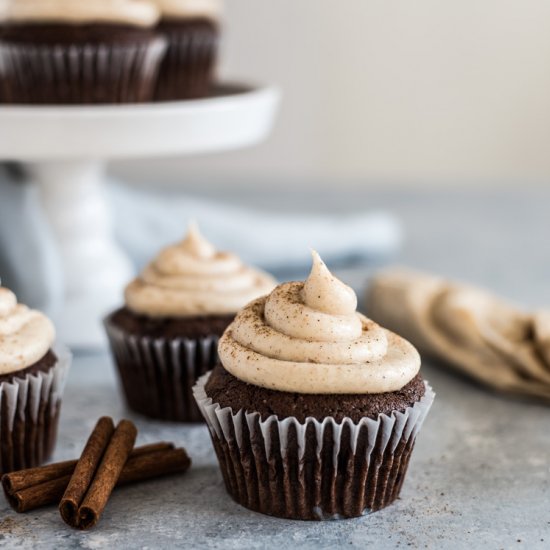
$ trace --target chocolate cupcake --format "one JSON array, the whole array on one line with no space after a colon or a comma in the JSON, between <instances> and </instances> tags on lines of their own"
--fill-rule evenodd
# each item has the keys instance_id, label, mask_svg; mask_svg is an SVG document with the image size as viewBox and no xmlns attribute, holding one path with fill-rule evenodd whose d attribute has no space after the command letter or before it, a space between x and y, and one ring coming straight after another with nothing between
<instances>
[{"instance_id":1,"label":"chocolate cupcake","mask_svg":"<svg viewBox=\"0 0 550 550\"><path fill-rule=\"evenodd\" d=\"M55 332L52 323L42 314L18 303L14 294L7 289L0 287L0 474L40 465L50 457L55 446L62 394L71 360L70 351L59 345L54 346Z\"/></svg>"},{"instance_id":2,"label":"chocolate cupcake","mask_svg":"<svg viewBox=\"0 0 550 550\"><path fill-rule=\"evenodd\" d=\"M192 388L199 377L213 368L217 361L217 345L219 337L234 318L237 311L249 302L273 289L275 282L268 274L244 265L234 254L218 251L201 236L196 226L191 226L185 240L162 251L125 290L126 305L109 316L104 322L125 395L130 408L149 417L182 422L195 422L203 420L192 394Z\"/></svg>"},{"instance_id":3,"label":"chocolate cupcake","mask_svg":"<svg viewBox=\"0 0 550 550\"><path fill-rule=\"evenodd\" d=\"M0 90L0 103L21 104L83 104L144 102L152 99L159 67L166 48L166 40L154 29L161 15L154 3L146 0L93 0L85 1L63 0L13 0L6 8L0 38L0 81L4 82Z\"/></svg>"},{"instance_id":4,"label":"chocolate cupcake","mask_svg":"<svg viewBox=\"0 0 550 550\"><path fill-rule=\"evenodd\" d=\"M158 28L168 40L168 48L162 63L156 90L156 99L160 101L180 100L204 97L210 92L217 56L220 31L221 0L155 0L161 12L161 21Z\"/></svg>"},{"instance_id":5,"label":"chocolate cupcake","mask_svg":"<svg viewBox=\"0 0 550 550\"><path fill-rule=\"evenodd\" d=\"M354 291L332 276L315 253L313 268L305 283L293 282L280 285L268 296L255 300L242 310L220 339L219 348L220 363L211 373L201 377L194 389L197 402L208 424L227 490L234 500L251 510L287 519L317 520L355 517L384 508L399 496L417 434L434 398L431 388L419 375L420 357L411 344L356 312L357 300Z\"/></svg>"}]
</instances>

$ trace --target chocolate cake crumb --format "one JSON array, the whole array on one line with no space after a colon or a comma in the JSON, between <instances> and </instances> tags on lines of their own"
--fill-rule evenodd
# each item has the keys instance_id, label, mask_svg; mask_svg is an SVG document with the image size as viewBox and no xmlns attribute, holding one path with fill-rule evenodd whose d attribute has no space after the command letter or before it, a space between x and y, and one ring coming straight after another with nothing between
<instances>
[{"instance_id":1,"label":"chocolate cake crumb","mask_svg":"<svg viewBox=\"0 0 550 550\"><path fill-rule=\"evenodd\" d=\"M218 364L214 369L205 387L207 395L222 407L231 407L235 412L241 409L260 413L262 419L275 414L279 419L295 417L302 423L308 417L313 417L320 421L327 417L332 417L339 421L348 416L356 423L365 417L376 419L380 413L389 415L395 411L402 411L412 406L422 398L425 392L423 380L419 374L399 391L377 394L304 394L276 391L249 384L235 377Z\"/></svg>"},{"instance_id":2,"label":"chocolate cake crumb","mask_svg":"<svg viewBox=\"0 0 550 550\"><path fill-rule=\"evenodd\" d=\"M221 335L234 318L234 314L212 315L197 315L186 317L173 318L169 317L155 318L137 314L124 306L111 315L110 320L114 325L128 333L137 336L155 338L164 338L168 339L182 337L193 339L203 338L213 335Z\"/></svg>"}]
</instances>

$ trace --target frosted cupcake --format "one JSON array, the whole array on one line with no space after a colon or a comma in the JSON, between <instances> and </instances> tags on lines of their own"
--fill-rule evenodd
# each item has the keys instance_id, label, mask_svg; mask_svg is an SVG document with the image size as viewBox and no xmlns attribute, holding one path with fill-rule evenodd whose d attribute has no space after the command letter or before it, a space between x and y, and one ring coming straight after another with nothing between
<instances>
[{"instance_id":1,"label":"frosted cupcake","mask_svg":"<svg viewBox=\"0 0 550 550\"><path fill-rule=\"evenodd\" d=\"M167 43L155 28L161 14L155 4L147 0L13 0L5 6L0 41L0 80L4 82L0 97L0 102L26 104L79 104L144 102L152 99L158 71Z\"/></svg>"},{"instance_id":2,"label":"frosted cupcake","mask_svg":"<svg viewBox=\"0 0 550 550\"><path fill-rule=\"evenodd\" d=\"M221 0L155 0L161 12L161 21L158 28L168 40L168 48L162 63L157 86L156 99L165 101L205 97L210 90L218 51L222 5Z\"/></svg>"},{"instance_id":3,"label":"frosted cupcake","mask_svg":"<svg viewBox=\"0 0 550 550\"><path fill-rule=\"evenodd\" d=\"M311 520L355 517L386 507L398 497L418 431L435 395L419 374L420 357L411 344L356 312L357 300L354 291L332 276L316 253L312 270L305 283L293 282L280 285L268 296L255 300L241 311L219 341L220 364L211 373L201 377L194 390L198 404L207 421L228 492L240 504L255 511L284 518Z\"/></svg>"},{"instance_id":4,"label":"frosted cupcake","mask_svg":"<svg viewBox=\"0 0 550 550\"><path fill-rule=\"evenodd\" d=\"M49 458L55 446L62 394L71 360L69 350L55 343L55 330L49 319L39 312L17 303L16 296L8 289L0 287L0 426L1 434L0 457L0 474L39 465Z\"/></svg>"},{"instance_id":5,"label":"frosted cupcake","mask_svg":"<svg viewBox=\"0 0 550 550\"><path fill-rule=\"evenodd\" d=\"M182 242L164 249L126 289L125 296L126 305L108 317L105 324L128 404L133 410L148 416L167 420L192 422L202 420L192 394L192 388L198 377L212 369L217 361L217 345L219 337L234 318L237 311L254 299L269 292L275 285L274 279L266 273L243 264L238 257L230 253L217 251L199 232L196 226L191 226L188 235Z\"/></svg>"}]
</instances>

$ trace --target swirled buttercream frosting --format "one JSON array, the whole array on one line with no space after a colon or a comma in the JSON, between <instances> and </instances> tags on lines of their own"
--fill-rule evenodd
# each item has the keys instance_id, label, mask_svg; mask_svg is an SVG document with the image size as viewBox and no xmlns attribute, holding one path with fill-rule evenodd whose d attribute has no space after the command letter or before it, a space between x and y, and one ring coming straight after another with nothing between
<instances>
[{"instance_id":1,"label":"swirled buttercream frosting","mask_svg":"<svg viewBox=\"0 0 550 550\"><path fill-rule=\"evenodd\" d=\"M154 0L161 12L162 17L175 18L196 18L219 19L222 12L222 4L221 0Z\"/></svg>"},{"instance_id":2,"label":"swirled buttercream frosting","mask_svg":"<svg viewBox=\"0 0 550 550\"><path fill-rule=\"evenodd\" d=\"M16 296L8 289L0 287L0 376L24 369L33 365L43 358L53 345L55 338L55 331L53 325L49 319L41 313L17 302Z\"/></svg>"},{"instance_id":3,"label":"swirled buttercream frosting","mask_svg":"<svg viewBox=\"0 0 550 550\"><path fill-rule=\"evenodd\" d=\"M154 2L146 0L12 0L7 4L5 17L8 21L19 22L39 22L80 24L91 23L103 23L126 24L134 26L150 27L155 25L160 17L160 12Z\"/></svg>"},{"instance_id":4,"label":"swirled buttercream frosting","mask_svg":"<svg viewBox=\"0 0 550 550\"><path fill-rule=\"evenodd\" d=\"M224 368L234 376L247 383L274 390L307 394L367 394L391 392L401 389L417 375L420 367L420 357L414 347L405 340L381 327L356 311L357 299L355 292L332 275L317 253L313 253L313 267L306 282L292 282L281 284L267 296L255 300L242 310L224 334L219 343L219 355Z\"/></svg>"},{"instance_id":5,"label":"swirled buttercream frosting","mask_svg":"<svg viewBox=\"0 0 550 550\"><path fill-rule=\"evenodd\" d=\"M196 226L192 224L186 237L182 242L164 249L126 289L125 296L127 307L134 312L152 317L182 317L209 314L234 314L252 300L270 292L277 284L269 274L244 264L235 254L218 251L202 236Z\"/></svg>"}]
</instances>

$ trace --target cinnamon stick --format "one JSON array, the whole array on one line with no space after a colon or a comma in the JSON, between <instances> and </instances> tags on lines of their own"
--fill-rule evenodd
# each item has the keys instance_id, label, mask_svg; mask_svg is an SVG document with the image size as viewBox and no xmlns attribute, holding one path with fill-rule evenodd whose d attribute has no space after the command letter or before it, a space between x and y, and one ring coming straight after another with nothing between
<instances>
[{"instance_id":1,"label":"cinnamon stick","mask_svg":"<svg viewBox=\"0 0 550 550\"><path fill-rule=\"evenodd\" d=\"M121 473L117 486L125 485L135 482L180 472L184 472L188 470L191 465L191 460L183 448L177 448L154 453L143 454L129 459Z\"/></svg>"},{"instance_id":2,"label":"cinnamon stick","mask_svg":"<svg viewBox=\"0 0 550 550\"><path fill-rule=\"evenodd\" d=\"M16 512L21 513L29 511L50 504L59 503L71 479L71 473L60 478L56 478L21 490L16 492L8 492L4 486L5 495L10 505Z\"/></svg>"},{"instance_id":3,"label":"cinnamon stick","mask_svg":"<svg viewBox=\"0 0 550 550\"><path fill-rule=\"evenodd\" d=\"M71 460L43 466L17 471L2 475L2 484L6 494L12 494L23 489L53 480L73 473L77 460Z\"/></svg>"},{"instance_id":4,"label":"cinnamon stick","mask_svg":"<svg viewBox=\"0 0 550 550\"><path fill-rule=\"evenodd\" d=\"M98 521L107 503L113 489L132 450L137 434L137 430L134 424L127 420L122 420L114 431L112 419L103 416L99 421L88 441L81 457L76 466L60 504L60 513L65 522L70 526L81 529L87 529L93 527Z\"/></svg>"},{"instance_id":5,"label":"cinnamon stick","mask_svg":"<svg viewBox=\"0 0 550 550\"><path fill-rule=\"evenodd\" d=\"M77 511L84 496L89 487L105 451L114 432L114 424L112 419L108 417L102 417L98 421L86 444L82 454L76 465L69 484L64 494L60 504L60 512L62 517L66 523L76 526L77 522Z\"/></svg>"},{"instance_id":6,"label":"cinnamon stick","mask_svg":"<svg viewBox=\"0 0 550 550\"><path fill-rule=\"evenodd\" d=\"M45 506L59 503L68 485L78 460L71 460L9 473L2 476L2 484L6 498L15 511L21 513L36 509ZM124 467L117 485L158 477L175 473L183 473L190 467L190 460L183 448L177 450L182 452L176 456L170 453L166 455L166 451L174 451L174 444L165 442L160 442L139 447L133 450L128 461ZM133 460L144 455L155 455L156 459Z\"/></svg>"}]
</instances>

